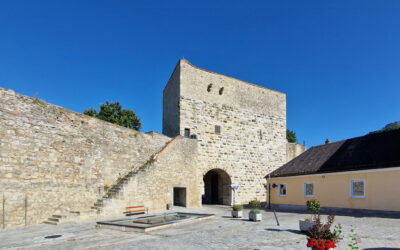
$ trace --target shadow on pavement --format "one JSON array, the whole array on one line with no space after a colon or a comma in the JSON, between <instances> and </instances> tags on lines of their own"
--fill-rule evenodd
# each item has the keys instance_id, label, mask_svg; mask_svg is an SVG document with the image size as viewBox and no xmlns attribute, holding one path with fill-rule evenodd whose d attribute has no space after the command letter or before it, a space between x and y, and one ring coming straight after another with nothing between
<instances>
[{"instance_id":1,"label":"shadow on pavement","mask_svg":"<svg viewBox=\"0 0 400 250\"><path fill-rule=\"evenodd\" d=\"M264 229L268 231L281 232L288 232L296 234L305 235L305 233L303 233L303 232L299 230L288 229L282 230L282 229L266 228L268 229Z\"/></svg>"}]
</instances>

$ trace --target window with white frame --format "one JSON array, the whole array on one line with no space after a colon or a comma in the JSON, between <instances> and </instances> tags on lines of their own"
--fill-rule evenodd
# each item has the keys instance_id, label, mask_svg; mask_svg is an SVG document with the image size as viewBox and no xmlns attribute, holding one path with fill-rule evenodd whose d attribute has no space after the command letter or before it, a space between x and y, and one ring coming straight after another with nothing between
<instances>
[{"instance_id":1,"label":"window with white frame","mask_svg":"<svg viewBox=\"0 0 400 250\"><path fill-rule=\"evenodd\" d=\"M307 197L314 197L314 183L310 182L306 182L305 184L304 182L304 196Z\"/></svg>"},{"instance_id":2,"label":"window with white frame","mask_svg":"<svg viewBox=\"0 0 400 250\"><path fill-rule=\"evenodd\" d=\"M285 196L287 195L286 184L279 184L279 196Z\"/></svg>"},{"instance_id":3,"label":"window with white frame","mask_svg":"<svg viewBox=\"0 0 400 250\"><path fill-rule=\"evenodd\" d=\"M365 196L365 180L351 180L351 197L354 198L364 198Z\"/></svg>"}]
</instances>

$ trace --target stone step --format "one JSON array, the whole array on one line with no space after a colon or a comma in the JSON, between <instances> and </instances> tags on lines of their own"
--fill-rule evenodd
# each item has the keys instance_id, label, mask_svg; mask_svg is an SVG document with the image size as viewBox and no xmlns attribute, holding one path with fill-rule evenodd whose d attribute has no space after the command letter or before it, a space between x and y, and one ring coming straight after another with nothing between
<instances>
[{"instance_id":1,"label":"stone step","mask_svg":"<svg viewBox=\"0 0 400 250\"><path fill-rule=\"evenodd\" d=\"M56 225L58 224L55 222L47 221L42 222L45 224Z\"/></svg>"},{"instance_id":2,"label":"stone step","mask_svg":"<svg viewBox=\"0 0 400 250\"><path fill-rule=\"evenodd\" d=\"M53 214L52 217L55 218L60 218L58 219L62 218L66 218L66 216L65 215Z\"/></svg>"},{"instance_id":3,"label":"stone step","mask_svg":"<svg viewBox=\"0 0 400 250\"><path fill-rule=\"evenodd\" d=\"M52 217L48 218L48 221L55 222L59 222L60 219L59 218L55 218Z\"/></svg>"}]
</instances>

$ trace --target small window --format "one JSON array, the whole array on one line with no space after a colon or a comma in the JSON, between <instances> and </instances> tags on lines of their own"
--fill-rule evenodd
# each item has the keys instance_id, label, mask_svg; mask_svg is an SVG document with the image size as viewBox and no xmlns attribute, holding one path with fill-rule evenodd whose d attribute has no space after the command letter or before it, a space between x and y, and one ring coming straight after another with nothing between
<instances>
[{"instance_id":1,"label":"small window","mask_svg":"<svg viewBox=\"0 0 400 250\"><path fill-rule=\"evenodd\" d=\"M279 184L279 196L285 196L287 195L286 184Z\"/></svg>"},{"instance_id":2,"label":"small window","mask_svg":"<svg viewBox=\"0 0 400 250\"><path fill-rule=\"evenodd\" d=\"M219 95L222 95L224 90L224 87L223 87L219 89Z\"/></svg>"},{"instance_id":3,"label":"small window","mask_svg":"<svg viewBox=\"0 0 400 250\"><path fill-rule=\"evenodd\" d=\"M314 197L314 183L304 183L304 196L307 197Z\"/></svg>"},{"instance_id":4,"label":"small window","mask_svg":"<svg viewBox=\"0 0 400 250\"><path fill-rule=\"evenodd\" d=\"M215 128L215 132L216 134L220 134L221 132L221 127L218 125L216 125Z\"/></svg>"},{"instance_id":5,"label":"small window","mask_svg":"<svg viewBox=\"0 0 400 250\"><path fill-rule=\"evenodd\" d=\"M210 92L212 87L212 84L209 84L207 88L207 91Z\"/></svg>"},{"instance_id":6,"label":"small window","mask_svg":"<svg viewBox=\"0 0 400 250\"><path fill-rule=\"evenodd\" d=\"M190 138L190 129L189 128L185 128L184 131L184 137Z\"/></svg>"},{"instance_id":7,"label":"small window","mask_svg":"<svg viewBox=\"0 0 400 250\"><path fill-rule=\"evenodd\" d=\"M351 197L354 198L364 198L365 196L365 180L351 180Z\"/></svg>"}]
</instances>

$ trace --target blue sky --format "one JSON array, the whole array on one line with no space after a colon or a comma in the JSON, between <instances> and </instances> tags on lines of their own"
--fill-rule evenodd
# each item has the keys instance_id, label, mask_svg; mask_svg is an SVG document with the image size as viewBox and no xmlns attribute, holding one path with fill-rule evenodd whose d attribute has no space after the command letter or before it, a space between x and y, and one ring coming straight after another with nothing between
<instances>
[{"instance_id":1,"label":"blue sky","mask_svg":"<svg viewBox=\"0 0 400 250\"><path fill-rule=\"evenodd\" d=\"M287 93L287 126L296 132L300 142L306 141L307 147L322 144L326 138L334 141L362 135L381 128L387 123L400 120L400 1L320 1L183 1L0 1L0 86L79 112L91 107L97 108L102 102L118 100L126 108L133 109L141 119L144 132L151 130L161 131L162 121L162 91L178 59L184 57L197 66Z\"/></svg>"}]
</instances>

